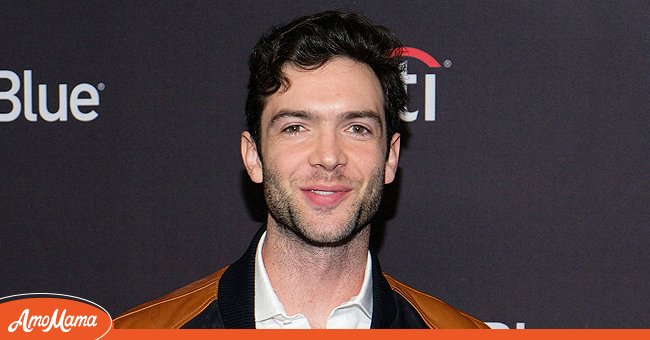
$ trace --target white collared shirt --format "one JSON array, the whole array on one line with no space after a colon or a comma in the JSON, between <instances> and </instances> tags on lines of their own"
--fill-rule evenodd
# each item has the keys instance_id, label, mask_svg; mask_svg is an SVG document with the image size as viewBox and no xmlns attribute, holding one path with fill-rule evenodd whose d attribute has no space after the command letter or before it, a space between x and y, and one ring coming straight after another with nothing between
<instances>
[{"instance_id":1,"label":"white collared shirt","mask_svg":"<svg viewBox=\"0 0 650 340\"><path fill-rule=\"evenodd\" d=\"M255 261L255 321L257 329L310 329L311 327L305 316L301 313L289 316L272 287L262 259L262 248L266 235L265 231L257 245ZM369 251L362 285L359 294L332 310L326 324L326 329L369 329L371 324L373 299L372 298L372 280L371 276L372 266L370 253Z\"/></svg>"}]
</instances>

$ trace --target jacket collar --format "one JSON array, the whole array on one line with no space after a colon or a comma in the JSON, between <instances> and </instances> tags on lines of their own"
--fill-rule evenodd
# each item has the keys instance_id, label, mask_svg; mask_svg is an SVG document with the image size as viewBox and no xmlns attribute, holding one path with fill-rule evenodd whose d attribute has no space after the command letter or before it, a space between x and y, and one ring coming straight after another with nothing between
<instances>
[{"instance_id":1,"label":"jacket collar","mask_svg":"<svg viewBox=\"0 0 650 340\"><path fill-rule=\"evenodd\" d=\"M218 290L218 304L225 328L255 328L254 312L255 280L255 254L257 245L265 229L263 226L255 235L244 255L229 267L222 276ZM371 250L372 262L373 300L373 316L370 328L391 328L397 317L397 306L390 285L383 276L377 255Z\"/></svg>"}]
</instances>

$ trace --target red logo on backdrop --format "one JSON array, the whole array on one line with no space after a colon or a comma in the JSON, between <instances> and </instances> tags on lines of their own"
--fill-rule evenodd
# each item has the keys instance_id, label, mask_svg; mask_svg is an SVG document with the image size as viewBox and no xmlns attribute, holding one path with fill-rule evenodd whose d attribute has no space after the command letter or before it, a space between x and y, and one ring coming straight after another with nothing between
<instances>
[{"instance_id":1,"label":"red logo on backdrop","mask_svg":"<svg viewBox=\"0 0 650 340\"><path fill-rule=\"evenodd\" d=\"M427 72L424 76L424 121L436 121L436 74ZM413 47L404 47L398 52L401 56L418 60L426 65L429 69L436 69L441 67L441 64L432 56L426 52ZM404 62L403 78L406 85L418 85L418 75L414 74L408 73L408 58ZM412 122L418 118L420 110L413 111L405 111L401 114L401 118L403 121Z\"/></svg>"},{"instance_id":2,"label":"red logo on backdrop","mask_svg":"<svg viewBox=\"0 0 650 340\"><path fill-rule=\"evenodd\" d=\"M40 339L98 339L106 335L112 327L112 319L108 312L100 306L90 301L78 297L60 294L44 293L33 293L16 295L0 298L0 339L23 339L27 338Z\"/></svg>"},{"instance_id":3,"label":"red logo on backdrop","mask_svg":"<svg viewBox=\"0 0 650 340\"><path fill-rule=\"evenodd\" d=\"M437 68L441 67L437 60L428 53L416 48L410 47L404 47L402 50L402 56L411 57L417 59L421 61L431 68Z\"/></svg>"}]
</instances>

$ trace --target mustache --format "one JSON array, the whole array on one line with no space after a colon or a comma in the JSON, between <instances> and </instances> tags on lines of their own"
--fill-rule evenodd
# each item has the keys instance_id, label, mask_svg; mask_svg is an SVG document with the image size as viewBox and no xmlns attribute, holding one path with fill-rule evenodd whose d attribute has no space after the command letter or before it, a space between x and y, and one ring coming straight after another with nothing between
<instances>
[{"instance_id":1,"label":"mustache","mask_svg":"<svg viewBox=\"0 0 650 340\"><path fill-rule=\"evenodd\" d=\"M340 169L336 169L332 171L318 170L313 170L307 177L302 179L311 182L317 182L315 181L324 182L331 182L348 183L354 181L347 176Z\"/></svg>"}]
</instances>

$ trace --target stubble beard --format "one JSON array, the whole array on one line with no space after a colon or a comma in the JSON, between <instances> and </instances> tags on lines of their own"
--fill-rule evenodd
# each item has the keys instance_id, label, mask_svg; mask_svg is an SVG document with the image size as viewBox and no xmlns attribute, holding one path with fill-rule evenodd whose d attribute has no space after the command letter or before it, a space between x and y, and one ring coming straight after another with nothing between
<instances>
[{"instance_id":1,"label":"stubble beard","mask_svg":"<svg viewBox=\"0 0 650 340\"><path fill-rule=\"evenodd\" d=\"M335 221L328 221L328 216L334 215L334 209L343 209L339 207L325 208L318 211L311 222L300 206L298 194L289 192L282 184L279 177L274 169L268 167L264 168L264 192L267 205L270 215L277 224L282 232L290 237L297 237L304 242L312 246L321 247L334 247L347 243L360 231L369 226L371 219L377 211L380 204L383 191L384 169L380 166L372 175L364 192L359 193L352 204L345 213L345 220L341 222ZM326 174L319 172L313 173L309 180L322 180L342 182L350 182L338 170L336 173Z\"/></svg>"}]
</instances>

